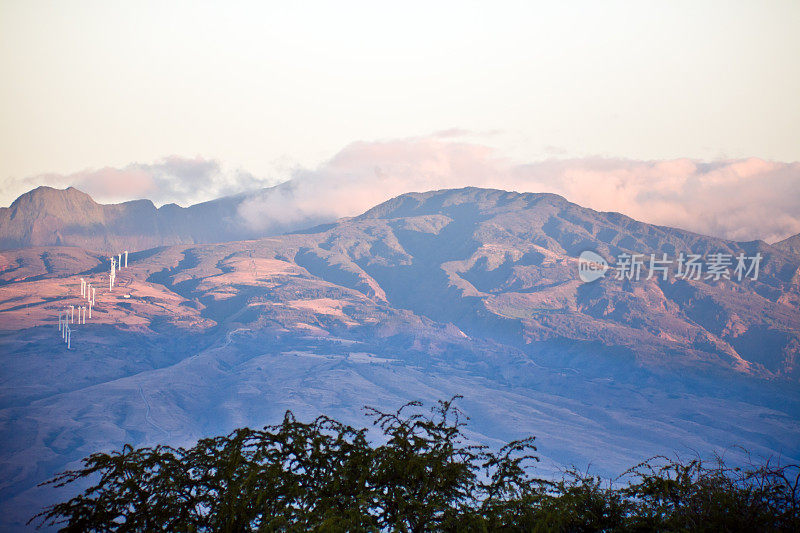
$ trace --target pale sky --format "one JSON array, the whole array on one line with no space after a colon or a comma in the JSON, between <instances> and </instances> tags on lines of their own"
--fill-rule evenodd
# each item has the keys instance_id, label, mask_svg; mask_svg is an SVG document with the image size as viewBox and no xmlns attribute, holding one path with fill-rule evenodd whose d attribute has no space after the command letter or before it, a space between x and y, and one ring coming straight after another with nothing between
<instances>
[{"instance_id":1,"label":"pale sky","mask_svg":"<svg viewBox=\"0 0 800 533\"><path fill-rule=\"evenodd\" d=\"M597 156L643 160L687 158L709 160L753 157L790 163L800 159L800 1L707 2L319 2L44 2L0 1L0 187L0 205L7 205L15 197L14 181L47 173L69 174L90 169L152 163L168 156L210 159L270 182L286 179L298 168L316 168L352 142L410 138L456 129L460 140L485 144L520 164L544 159Z\"/></svg>"}]
</instances>

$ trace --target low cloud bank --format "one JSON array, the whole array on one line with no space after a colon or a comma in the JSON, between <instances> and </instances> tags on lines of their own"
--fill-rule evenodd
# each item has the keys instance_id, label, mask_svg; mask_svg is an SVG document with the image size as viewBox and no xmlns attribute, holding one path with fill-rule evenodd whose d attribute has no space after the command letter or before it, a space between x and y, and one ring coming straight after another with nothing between
<instances>
[{"instance_id":1,"label":"low cloud bank","mask_svg":"<svg viewBox=\"0 0 800 533\"><path fill-rule=\"evenodd\" d=\"M121 168L108 167L82 171L71 174L47 174L30 177L12 183L7 181L3 186L4 191L12 189L20 193L41 185L63 188L73 186L89 194L99 202L119 202L136 199L149 199L158 205L174 203L184 206L219 197L256 189L267 185L266 180L260 180L245 172L226 172L216 160L199 157L191 158L169 156L150 164L134 163Z\"/></svg>"},{"instance_id":2,"label":"low cloud bank","mask_svg":"<svg viewBox=\"0 0 800 533\"><path fill-rule=\"evenodd\" d=\"M204 200L247 191L256 191L238 206L242 221L256 231L299 226L358 214L383 201L406 192L474 186L525 192L555 192L578 204L601 211L617 211L646 222L683 228L696 232L736 240L761 239L771 243L800 232L800 163L771 162L755 158L704 162L686 159L645 161L601 158L555 159L523 164L502 157L495 149L478 143L459 142L444 134L429 137L350 144L317 169L297 169L289 181L275 188L263 189L274 182L243 172L225 172L216 160L171 156L152 164L132 164L120 169L107 168L64 175L37 176L13 184L28 189L44 184L60 187L73 185L103 202L147 197L159 204L174 202L184 206Z\"/></svg>"},{"instance_id":3,"label":"low cloud bank","mask_svg":"<svg viewBox=\"0 0 800 533\"><path fill-rule=\"evenodd\" d=\"M528 192L552 192L580 205L603 211L617 211L646 222L677 227L705 234L741 241L761 239L771 243L800 232L800 163L780 163L753 158L706 163L687 159L652 161L598 158L556 159L527 164L518 164L500 156L495 150L483 145L444 141L435 137L377 142L360 142L349 145L318 169L297 171L286 189L251 198L240 206L240 213L253 228L272 226L276 220L315 218L331 219L358 214L381 202L405 192L473 186Z\"/></svg>"}]
</instances>

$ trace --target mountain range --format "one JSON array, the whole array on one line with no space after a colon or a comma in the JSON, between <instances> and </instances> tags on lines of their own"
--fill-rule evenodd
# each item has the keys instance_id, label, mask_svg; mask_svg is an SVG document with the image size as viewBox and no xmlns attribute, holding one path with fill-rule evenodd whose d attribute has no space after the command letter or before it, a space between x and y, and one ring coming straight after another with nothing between
<instances>
[{"instance_id":1,"label":"mountain range","mask_svg":"<svg viewBox=\"0 0 800 533\"><path fill-rule=\"evenodd\" d=\"M435 400L461 393L474 440L490 444L535 433L545 473L573 464L612 476L653 454L692 450L704 454L726 449L735 462L747 460L735 444L761 455L800 460L800 255L797 236L780 243L734 242L640 222L623 215L589 210L553 194L528 194L473 188L404 194L357 216L336 221L304 220L286 227L266 226L256 233L239 218L238 206L253 195L240 195L185 208L142 201L102 206L80 191L40 188L25 194L0 213L0 336L3 364L0 398L0 510L15 528L32 509L65 493L35 485L92 452L132 444L185 443L243 425L275 423L286 408L305 418L324 413L361 426L363 404L392 410L410 399ZM97 287L97 303L86 325L74 325L71 350L66 349L57 332L57 313L68 305L80 306L80 278ZM727 276L680 277L675 258L695 254L707 261L717 253L733 262ZM582 252L593 251L611 266L604 277L587 283L578 276ZM129 267L119 270L117 288L108 290L108 255L130 250ZM738 278L733 271L737 257L759 258L758 271ZM644 257L641 277L623 275L624 257ZM669 270L651 277L650 256L670 259Z\"/></svg>"},{"instance_id":2,"label":"mountain range","mask_svg":"<svg viewBox=\"0 0 800 533\"><path fill-rule=\"evenodd\" d=\"M246 239L282 233L319 223L323 221L312 214L287 223L271 219L255 228L239 213L243 203L292 194L292 184L288 184L225 197L184 208L175 204L166 204L157 209L151 200L138 200L115 204L98 204L87 194L72 187L62 190L42 186L23 194L7 208L0 208L0 250L39 246L75 246L109 253L122 247L134 250L141 250L165 245L207 243Z\"/></svg>"}]
</instances>

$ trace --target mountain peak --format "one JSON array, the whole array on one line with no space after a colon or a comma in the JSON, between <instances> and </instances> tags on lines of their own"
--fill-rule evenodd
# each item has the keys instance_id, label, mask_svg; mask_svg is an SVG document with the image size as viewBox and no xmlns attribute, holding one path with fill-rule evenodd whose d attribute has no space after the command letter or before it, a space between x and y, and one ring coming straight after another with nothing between
<instances>
[{"instance_id":1,"label":"mountain peak","mask_svg":"<svg viewBox=\"0 0 800 533\"><path fill-rule=\"evenodd\" d=\"M558 207L565 207L572 204L562 197L551 193L526 193L475 187L466 187L455 189L444 189L427 192L414 192L401 195L380 204L360 215L357 219L386 218L439 214L448 210L458 210L468 205L470 210L480 213L496 213L547 205Z\"/></svg>"},{"instance_id":2,"label":"mountain peak","mask_svg":"<svg viewBox=\"0 0 800 533\"><path fill-rule=\"evenodd\" d=\"M17 216L23 211L28 215L32 214L57 216L69 220L75 220L87 209L95 208L99 205L92 199L90 195L71 186L64 189L59 189L47 186L40 186L18 197L9 208L12 212L12 217Z\"/></svg>"}]
</instances>

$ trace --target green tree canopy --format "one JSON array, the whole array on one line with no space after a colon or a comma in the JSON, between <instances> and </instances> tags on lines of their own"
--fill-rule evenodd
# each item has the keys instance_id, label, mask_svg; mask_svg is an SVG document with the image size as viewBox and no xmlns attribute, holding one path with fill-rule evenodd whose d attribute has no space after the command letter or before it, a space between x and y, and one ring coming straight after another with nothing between
<instances>
[{"instance_id":1,"label":"green tree canopy","mask_svg":"<svg viewBox=\"0 0 800 533\"><path fill-rule=\"evenodd\" d=\"M747 470L727 468L722 461L709 463L655 458L629 470L630 482L618 488L594 476L572 470L557 482L531 476L536 450L533 437L510 442L496 451L469 442L464 433L465 419L452 400L439 402L427 413L415 401L390 414L367 407L367 412L382 435L381 444L371 444L366 428L357 429L324 416L303 424L287 411L281 424L255 429L241 428L226 436L203 439L189 449L164 446L136 449L128 445L118 452L94 454L83 460L83 468L63 473L46 483L61 486L85 479L94 483L79 496L47 508L33 519L41 525L58 525L62 531L177 532L331 531L647 531L723 530L800 531L797 466L764 465Z\"/></svg>"}]
</instances>

